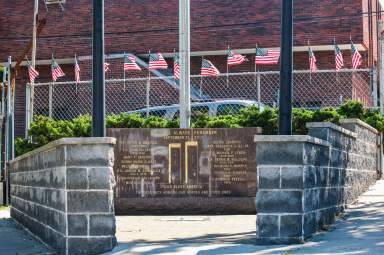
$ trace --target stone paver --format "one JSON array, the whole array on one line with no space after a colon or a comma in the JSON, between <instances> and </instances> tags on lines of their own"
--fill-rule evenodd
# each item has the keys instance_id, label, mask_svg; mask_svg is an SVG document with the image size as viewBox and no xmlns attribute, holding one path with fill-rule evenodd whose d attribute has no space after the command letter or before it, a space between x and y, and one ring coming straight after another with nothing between
<instances>
[{"instance_id":1,"label":"stone paver","mask_svg":"<svg viewBox=\"0 0 384 255\"><path fill-rule=\"evenodd\" d=\"M285 246L256 246L251 243L254 233L255 218L251 216L241 216L159 217L150 216L146 217L118 217L117 237L120 244L110 255L121 255L125 254L136 255L166 254L199 255L232 254L246 255L275 254L310 254L316 255L335 254L339 255L352 254L380 255L384 254L384 181L380 181L366 193L361 196L358 202L350 207L343 218L338 220L329 231L317 234L313 239L303 245Z\"/></svg>"},{"instance_id":2,"label":"stone paver","mask_svg":"<svg viewBox=\"0 0 384 255\"><path fill-rule=\"evenodd\" d=\"M0 255L42 255L55 254L52 250L48 248L30 235L23 229L12 220L9 216L9 210L0 210Z\"/></svg>"},{"instance_id":3,"label":"stone paver","mask_svg":"<svg viewBox=\"0 0 384 255\"><path fill-rule=\"evenodd\" d=\"M210 255L221 254L225 255L234 254L238 255L285 254L298 254L321 255L330 254L345 255L349 254L378 255L384 254L384 181L380 181L361 197L358 202L350 207L343 218L338 220L332 227L330 231L321 233L305 244L290 246L253 246L255 222L255 216L171 216L167 217L157 216L132 216L118 217L117 234L119 245L108 255L150 255L154 254L185 255ZM15 255L29 255L54 254L54 252L36 240L10 219L8 210L0 210L0 254Z\"/></svg>"}]
</instances>

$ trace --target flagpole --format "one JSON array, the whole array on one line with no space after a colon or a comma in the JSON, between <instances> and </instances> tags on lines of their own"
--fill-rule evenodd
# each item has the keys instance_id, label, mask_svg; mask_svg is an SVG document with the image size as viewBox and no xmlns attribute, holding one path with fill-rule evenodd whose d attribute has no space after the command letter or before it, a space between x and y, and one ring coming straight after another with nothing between
<instances>
[{"instance_id":1,"label":"flagpole","mask_svg":"<svg viewBox=\"0 0 384 255\"><path fill-rule=\"evenodd\" d=\"M334 42L335 52L335 71L336 81L339 85L339 78L337 66L337 56L336 54L338 54L336 51L336 41L334 36Z\"/></svg>"},{"instance_id":2,"label":"flagpole","mask_svg":"<svg viewBox=\"0 0 384 255\"><path fill-rule=\"evenodd\" d=\"M124 68L126 58L126 54L124 51L123 69L123 76L124 84L123 89L125 93L126 90L126 75L125 66Z\"/></svg>"},{"instance_id":3,"label":"flagpole","mask_svg":"<svg viewBox=\"0 0 384 255\"><path fill-rule=\"evenodd\" d=\"M75 81L75 93L78 94L78 82L75 76L76 83ZM76 65L78 65L77 55L75 52L75 68L76 70ZM77 72L75 69L75 75L76 77L76 72Z\"/></svg>"},{"instance_id":4,"label":"flagpole","mask_svg":"<svg viewBox=\"0 0 384 255\"><path fill-rule=\"evenodd\" d=\"M175 74L175 66L176 56L175 47L173 53L174 54L174 58L173 73L173 78L175 86L177 86Z\"/></svg>"},{"instance_id":5,"label":"flagpole","mask_svg":"<svg viewBox=\"0 0 384 255\"><path fill-rule=\"evenodd\" d=\"M258 43L257 45L256 43L255 50L255 67L254 71L255 73L254 80L254 84L257 90L257 95L258 107L260 111L261 104L260 99L261 101L260 90L260 78L258 73L256 60L257 56Z\"/></svg>"},{"instance_id":6,"label":"flagpole","mask_svg":"<svg viewBox=\"0 0 384 255\"><path fill-rule=\"evenodd\" d=\"M149 115L150 99L150 89L151 77L150 64L150 60L151 52L149 49L149 54L148 71L148 80L146 90L146 116L148 119Z\"/></svg>"},{"instance_id":7,"label":"flagpole","mask_svg":"<svg viewBox=\"0 0 384 255\"><path fill-rule=\"evenodd\" d=\"M202 92L203 80L203 76L201 72L200 73L200 77L201 75L200 80L200 98L201 100ZM204 56L202 56L201 59L201 66L202 68L202 64L203 62Z\"/></svg>"},{"instance_id":8,"label":"flagpole","mask_svg":"<svg viewBox=\"0 0 384 255\"><path fill-rule=\"evenodd\" d=\"M311 50L309 42L309 39L308 42L308 46L309 50L308 48L309 53L309 57L310 71L310 86L312 86L312 76L311 61L311 57L310 53L311 55Z\"/></svg>"},{"instance_id":9,"label":"flagpole","mask_svg":"<svg viewBox=\"0 0 384 255\"><path fill-rule=\"evenodd\" d=\"M229 50L230 48L228 44L227 58L227 89L229 86L229 67L228 62Z\"/></svg>"}]
</instances>

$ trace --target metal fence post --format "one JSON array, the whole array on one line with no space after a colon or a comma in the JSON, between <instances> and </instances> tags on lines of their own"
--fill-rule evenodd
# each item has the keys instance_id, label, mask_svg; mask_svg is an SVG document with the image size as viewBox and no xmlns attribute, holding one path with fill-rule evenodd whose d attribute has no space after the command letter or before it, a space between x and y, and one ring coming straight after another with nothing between
<instances>
[{"instance_id":1,"label":"metal fence post","mask_svg":"<svg viewBox=\"0 0 384 255\"><path fill-rule=\"evenodd\" d=\"M257 96L258 108L260 111L261 107L261 80L260 73L257 73Z\"/></svg>"},{"instance_id":2,"label":"metal fence post","mask_svg":"<svg viewBox=\"0 0 384 255\"><path fill-rule=\"evenodd\" d=\"M190 128L190 64L190 0L179 0L179 41L180 61L180 65L181 69L180 76L180 128Z\"/></svg>"},{"instance_id":3,"label":"metal fence post","mask_svg":"<svg viewBox=\"0 0 384 255\"><path fill-rule=\"evenodd\" d=\"M49 86L49 97L48 101L49 105L49 117L52 118L53 106L53 86L51 83Z\"/></svg>"},{"instance_id":4,"label":"metal fence post","mask_svg":"<svg viewBox=\"0 0 384 255\"><path fill-rule=\"evenodd\" d=\"M373 105L374 107L378 107L378 93L377 84L378 86L377 77L377 70L375 66L373 66L371 72L372 78L371 83L372 93Z\"/></svg>"},{"instance_id":5,"label":"metal fence post","mask_svg":"<svg viewBox=\"0 0 384 255\"><path fill-rule=\"evenodd\" d=\"M30 101L31 95L31 86L29 83L26 87L25 94L26 92L25 99L25 115L25 137L27 140L28 136L28 131L30 127L31 123L31 99Z\"/></svg>"}]
</instances>

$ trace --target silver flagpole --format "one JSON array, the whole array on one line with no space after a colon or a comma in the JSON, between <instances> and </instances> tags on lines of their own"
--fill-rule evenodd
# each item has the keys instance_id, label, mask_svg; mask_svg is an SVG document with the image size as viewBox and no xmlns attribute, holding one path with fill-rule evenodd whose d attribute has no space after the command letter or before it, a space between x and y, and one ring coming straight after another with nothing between
<instances>
[{"instance_id":1,"label":"silver flagpole","mask_svg":"<svg viewBox=\"0 0 384 255\"><path fill-rule=\"evenodd\" d=\"M126 75L125 66L126 54L124 51L123 69L123 73L124 87L124 93L126 90Z\"/></svg>"},{"instance_id":2,"label":"silver flagpole","mask_svg":"<svg viewBox=\"0 0 384 255\"><path fill-rule=\"evenodd\" d=\"M229 52L230 48L228 44L227 58L227 87L229 87L229 69L228 60Z\"/></svg>"},{"instance_id":3,"label":"silver flagpole","mask_svg":"<svg viewBox=\"0 0 384 255\"><path fill-rule=\"evenodd\" d=\"M150 62L151 52L149 49L149 54L148 71L148 80L146 88L146 116L148 119L149 115L150 101L150 87L151 79Z\"/></svg>"},{"instance_id":4,"label":"silver flagpole","mask_svg":"<svg viewBox=\"0 0 384 255\"><path fill-rule=\"evenodd\" d=\"M199 92L200 96L200 100L201 99L202 93L203 80L203 76L201 72L200 73L201 78L200 81L200 94ZM201 59L201 69L202 67L204 56L202 56Z\"/></svg>"}]
</instances>

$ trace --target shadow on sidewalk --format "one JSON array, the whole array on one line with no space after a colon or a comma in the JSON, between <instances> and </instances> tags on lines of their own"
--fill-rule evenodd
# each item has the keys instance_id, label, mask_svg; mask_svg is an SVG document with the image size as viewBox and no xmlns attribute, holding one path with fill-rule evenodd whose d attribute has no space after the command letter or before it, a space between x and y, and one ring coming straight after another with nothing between
<instances>
[{"instance_id":1,"label":"shadow on sidewalk","mask_svg":"<svg viewBox=\"0 0 384 255\"><path fill-rule=\"evenodd\" d=\"M20 226L11 218L0 218L0 254L9 255L51 255L56 254L55 252L40 242L32 236Z\"/></svg>"},{"instance_id":2,"label":"shadow on sidewalk","mask_svg":"<svg viewBox=\"0 0 384 255\"><path fill-rule=\"evenodd\" d=\"M340 254L379 255L384 254L384 202L361 202L347 211L343 217L338 219L329 231L318 233L306 243L302 245L282 246L260 246L254 245L255 241L255 232L249 232L219 235L209 234L191 238L175 238L167 241L151 242L147 240L136 240L130 243L120 243L118 247L112 252L107 254L123 255L128 254L132 255L181 254L212 255L221 254L219 255L233 254L303 254Z\"/></svg>"}]
</instances>

